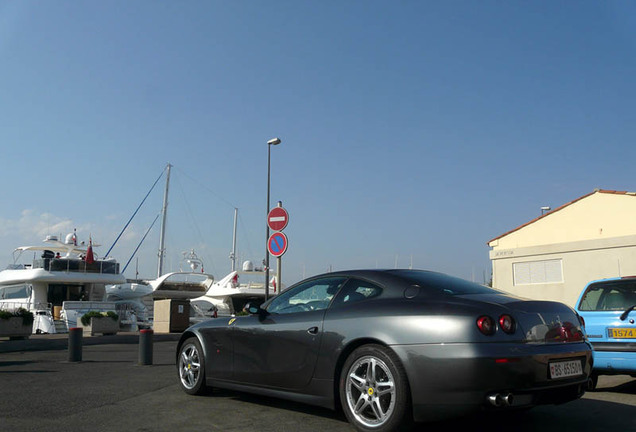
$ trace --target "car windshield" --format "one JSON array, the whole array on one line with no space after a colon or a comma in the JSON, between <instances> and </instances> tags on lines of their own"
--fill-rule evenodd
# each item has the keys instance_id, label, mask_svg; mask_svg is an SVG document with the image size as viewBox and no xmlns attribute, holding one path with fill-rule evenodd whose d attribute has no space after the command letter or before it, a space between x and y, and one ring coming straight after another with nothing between
<instances>
[{"instance_id":1,"label":"car windshield","mask_svg":"<svg viewBox=\"0 0 636 432\"><path fill-rule=\"evenodd\" d=\"M584 311L624 311L632 306L636 305L636 279L629 280L618 280L594 283L589 286L582 298L579 306L579 310Z\"/></svg>"},{"instance_id":2,"label":"car windshield","mask_svg":"<svg viewBox=\"0 0 636 432\"><path fill-rule=\"evenodd\" d=\"M422 288L439 293L450 295L485 294L499 294L500 291L475 283L463 279L450 276L439 273L422 271L404 270L392 271L401 277Z\"/></svg>"}]
</instances>

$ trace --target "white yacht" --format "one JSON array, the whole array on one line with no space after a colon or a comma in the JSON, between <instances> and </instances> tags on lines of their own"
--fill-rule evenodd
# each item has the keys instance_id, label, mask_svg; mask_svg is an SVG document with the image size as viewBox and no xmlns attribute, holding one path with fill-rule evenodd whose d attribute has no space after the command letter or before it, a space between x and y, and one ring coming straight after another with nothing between
<instances>
[{"instance_id":1,"label":"white yacht","mask_svg":"<svg viewBox=\"0 0 636 432\"><path fill-rule=\"evenodd\" d=\"M231 316L241 311L246 303L253 302L262 303L265 299L264 282L255 280L263 279L265 273L260 269L255 269L250 261L246 261L243 265L243 271L233 271L217 282L212 275L205 273L196 273L197 267L191 265L191 272L180 271L168 273L154 280L139 281L122 284L106 286L107 300L128 305L134 310L139 320L139 325L146 325L150 324L153 308L153 300L170 299L190 300L190 309L191 323L219 316ZM273 277L270 281L269 295L273 297L278 294L276 281ZM243 279L239 283L239 275ZM191 256L195 256L192 250Z\"/></svg>"},{"instance_id":2,"label":"white yacht","mask_svg":"<svg viewBox=\"0 0 636 432\"><path fill-rule=\"evenodd\" d=\"M66 236L65 241L61 241L55 236L48 236L44 241L45 245L19 247L13 253L13 262L6 270L0 271L0 308L7 310L22 308L29 310L34 313L33 333L50 333L67 332L69 328L78 326L78 318L88 311L116 311L115 302L105 302L105 285L126 283L126 279L119 271L119 264L112 258L98 259L93 251L92 239L87 246L83 242L78 246L76 232ZM27 264L21 262L33 251L33 260Z\"/></svg>"},{"instance_id":3,"label":"white yacht","mask_svg":"<svg viewBox=\"0 0 636 432\"><path fill-rule=\"evenodd\" d=\"M233 271L217 282L213 283L204 295L190 300L191 314L198 318L216 316L231 316L241 312L246 303L255 302L259 304L265 302L265 284L260 280L266 273L260 269L255 269L251 261L245 261L243 265L242 271ZM269 282L269 296L273 297L279 293L276 280L274 276ZM239 281L240 275L245 280Z\"/></svg>"},{"instance_id":4,"label":"white yacht","mask_svg":"<svg viewBox=\"0 0 636 432\"><path fill-rule=\"evenodd\" d=\"M153 280L139 280L129 281L123 284L109 285L105 287L107 300L112 301L119 305L124 305L135 313L139 326L151 326L155 300L172 299L187 300L198 297L206 293L214 282L214 277L203 270L203 264L194 251L194 249L183 253L184 257L179 271L167 273ZM184 263L187 267L183 268Z\"/></svg>"}]
</instances>

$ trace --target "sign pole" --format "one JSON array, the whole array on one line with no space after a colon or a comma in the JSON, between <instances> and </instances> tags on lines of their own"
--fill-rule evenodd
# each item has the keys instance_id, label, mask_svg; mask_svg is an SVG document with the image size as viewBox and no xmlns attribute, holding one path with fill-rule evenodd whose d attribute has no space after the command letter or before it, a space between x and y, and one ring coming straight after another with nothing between
<instances>
[{"instance_id":1,"label":"sign pole","mask_svg":"<svg viewBox=\"0 0 636 432\"><path fill-rule=\"evenodd\" d=\"M266 225L266 253L264 261L265 273L265 301L269 300L269 258L268 243L270 234L269 232L270 228L268 222ZM271 146L268 141L268 154L267 177L267 215L270 211L270 172L271 150Z\"/></svg>"},{"instance_id":2,"label":"sign pole","mask_svg":"<svg viewBox=\"0 0 636 432\"><path fill-rule=\"evenodd\" d=\"M282 261L281 256L278 256L277 259L277 274L276 287L279 295L281 292L281 269Z\"/></svg>"}]
</instances>

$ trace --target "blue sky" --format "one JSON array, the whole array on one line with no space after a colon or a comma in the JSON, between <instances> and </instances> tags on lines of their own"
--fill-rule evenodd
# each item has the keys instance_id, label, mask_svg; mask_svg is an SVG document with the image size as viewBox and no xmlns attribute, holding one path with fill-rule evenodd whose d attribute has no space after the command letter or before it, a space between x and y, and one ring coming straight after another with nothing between
<instances>
[{"instance_id":1,"label":"blue sky","mask_svg":"<svg viewBox=\"0 0 636 432\"><path fill-rule=\"evenodd\" d=\"M217 279L229 272L233 208L239 207L239 255L257 262L264 257L267 141L278 136L284 143L272 149L272 204L281 199L290 214L288 253L283 257L283 280L286 284L331 269L409 266L437 270L481 282L490 275L487 241L540 215L540 206L556 207L598 188L634 191L636 64L636 6L629 2L561 1L555 2L477 1L167 1L45 2L0 0L0 144L2 151L0 225L0 259L9 264L14 247L40 243L46 234L64 234L76 227L82 240L91 234L104 254L167 163L173 167L167 230L167 270L178 270L181 252L194 248ZM163 183L155 191L111 254L124 264L161 208ZM140 277L155 277L159 230L157 224L138 253ZM134 264L125 274L134 277Z\"/></svg>"}]
</instances>

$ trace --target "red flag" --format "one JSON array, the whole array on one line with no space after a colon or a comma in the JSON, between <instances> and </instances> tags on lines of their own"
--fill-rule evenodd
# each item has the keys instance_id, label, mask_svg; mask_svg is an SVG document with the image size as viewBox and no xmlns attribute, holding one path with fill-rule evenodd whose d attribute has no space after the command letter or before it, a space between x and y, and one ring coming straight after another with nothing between
<instances>
[{"instance_id":1,"label":"red flag","mask_svg":"<svg viewBox=\"0 0 636 432\"><path fill-rule=\"evenodd\" d=\"M86 255L86 263L91 264L95 262L94 257L92 246L92 237L90 237L89 240L89 244Z\"/></svg>"},{"instance_id":2,"label":"red flag","mask_svg":"<svg viewBox=\"0 0 636 432\"><path fill-rule=\"evenodd\" d=\"M277 281L275 276L271 278L270 283L270 284L273 288L273 292L275 293L277 288Z\"/></svg>"}]
</instances>

